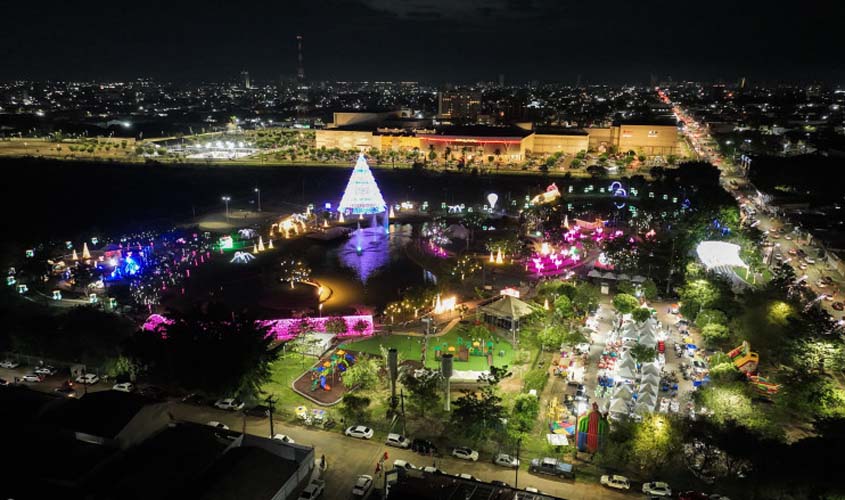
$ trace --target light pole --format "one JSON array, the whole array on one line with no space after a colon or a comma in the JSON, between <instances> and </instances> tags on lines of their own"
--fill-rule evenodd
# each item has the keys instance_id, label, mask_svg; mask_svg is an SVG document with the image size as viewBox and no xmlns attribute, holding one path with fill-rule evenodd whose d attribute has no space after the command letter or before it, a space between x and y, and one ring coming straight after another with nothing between
<instances>
[{"instance_id":1,"label":"light pole","mask_svg":"<svg viewBox=\"0 0 845 500\"><path fill-rule=\"evenodd\" d=\"M225 203L226 216L227 222L229 219L229 201L231 200L230 196L224 196L220 199Z\"/></svg>"},{"instance_id":2,"label":"light pole","mask_svg":"<svg viewBox=\"0 0 845 500\"><path fill-rule=\"evenodd\" d=\"M259 188L257 186L255 189L254 187L254 192L257 193L258 208L258 212L260 212L262 211L261 206L261 192Z\"/></svg>"}]
</instances>

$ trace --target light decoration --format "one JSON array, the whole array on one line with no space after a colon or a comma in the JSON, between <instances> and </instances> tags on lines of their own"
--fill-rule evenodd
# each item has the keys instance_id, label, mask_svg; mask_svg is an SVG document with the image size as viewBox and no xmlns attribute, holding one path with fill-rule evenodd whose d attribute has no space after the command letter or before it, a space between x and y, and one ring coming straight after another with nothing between
<instances>
[{"instance_id":1,"label":"light decoration","mask_svg":"<svg viewBox=\"0 0 845 500\"><path fill-rule=\"evenodd\" d=\"M531 199L530 203L534 205L550 203L560 197L561 195L556 183L552 183L547 187L545 192L538 195Z\"/></svg>"},{"instance_id":2,"label":"light decoration","mask_svg":"<svg viewBox=\"0 0 845 500\"><path fill-rule=\"evenodd\" d=\"M497 252L496 260L495 263L498 264L503 264L504 262L503 252L502 251L500 247Z\"/></svg>"},{"instance_id":3,"label":"light decoration","mask_svg":"<svg viewBox=\"0 0 845 500\"><path fill-rule=\"evenodd\" d=\"M511 287L507 287L501 290L500 291L500 295L505 296L505 295L510 296L517 298L520 298L520 292L518 289Z\"/></svg>"},{"instance_id":4,"label":"light decoration","mask_svg":"<svg viewBox=\"0 0 845 500\"><path fill-rule=\"evenodd\" d=\"M87 260L91 258L91 256L90 252L88 248L87 242L84 242L83 247L82 258ZM96 239L92 238L92 242Z\"/></svg>"},{"instance_id":5,"label":"light decoration","mask_svg":"<svg viewBox=\"0 0 845 500\"><path fill-rule=\"evenodd\" d=\"M490 264L495 263L494 253L492 249L490 252L489 261Z\"/></svg>"},{"instance_id":6,"label":"light decoration","mask_svg":"<svg viewBox=\"0 0 845 500\"><path fill-rule=\"evenodd\" d=\"M228 250L233 248L234 246L234 242L232 237L230 236L224 236L220 238L218 243L221 250Z\"/></svg>"},{"instance_id":7,"label":"light decoration","mask_svg":"<svg viewBox=\"0 0 845 500\"><path fill-rule=\"evenodd\" d=\"M497 202L499 197L497 193L491 193L487 195L487 200L490 206L490 211L494 210L496 203Z\"/></svg>"},{"instance_id":8,"label":"light decoration","mask_svg":"<svg viewBox=\"0 0 845 500\"><path fill-rule=\"evenodd\" d=\"M287 318L260 320L256 322L259 326L267 328L267 334L279 341L286 341L311 332L325 332L327 323L336 317ZM371 315L348 315L339 317L348 325L345 331L336 335L340 338L363 337L374 335L374 323ZM142 326L143 331L158 333L163 335L167 326L173 324L174 321L159 314L151 314Z\"/></svg>"},{"instance_id":9,"label":"light decoration","mask_svg":"<svg viewBox=\"0 0 845 500\"><path fill-rule=\"evenodd\" d=\"M389 209L389 218L392 219L395 217L394 211L394 207L391 205Z\"/></svg>"},{"instance_id":10,"label":"light decoration","mask_svg":"<svg viewBox=\"0 0 845 500\"><path fill-rule=\"evenodd\" d=\"M52 295L52 300L57 301L61 301L62 299L62 294L60 290L53 290Z\"/></svg>"},{"instance_id":11,"label":"light decoration","mask_svg":"<svg viewBox=\"0 0 845 500\"><path fill-rule=\"evenodd\" d=\"M243 264L249 263L255 259L254 255L248 252L237 251L234 256L230 261L230 263Z\"/></svg>"},{"instance_id":12,"label":"light decoration","mask_svg":"<svg viewBox=\"0 0 845 500\"><path fill-rule=\"evenodd\" d=\"M75 249L74 249L72 253L72 260L74 261L78 261L79 259L78 255Z\"/></svg>"},{"instance_id":13,"label":"light decoration","mask_svg":"<svg viewBox=\"0 0 845 500\"><path fill-rule=\"evenodd\" d=\"M265 247L262 236L259 236L258 247L257 246L258 252L260 252L265 251Z\"/></svg>"},{"instance_id":14,"label":"light decoration","mask_svg":"<svg viewBox=\"0 0 845 500\"><path fill-rule=\"evenodd\" d=\"M627 190L622 186L621 182L615 180L610 186L608 190L614 198L627 198L628 194ZM616 201L613 205L618 209L622 209L626 206L626 202Z\"/></svg>"},{"instance_id":15,"label":"light decoration","mask_svg":"<svg viewBox=\"0 0 845 500\"><path fill-rule=\"evenodd\" d=\"M456 306L457 302L457 298L453 296L443 299L442 300L439 293L436 298L434 310L434 314L442 314L454 310Z\"/></svg>"},{"instance_id":16,"label":"light decoration","mask_svg":"<svg viewBox=\"0 0 845 500\"><path fill-rule=\"evenodd\" d=\"M271 240L270 238L268 248L272 250L273 248L274 250L273 242L272 238Z\"/></svg>"},{"instance_id":17,"label":"light decoration","mask_svg":"<svg viewBox=\"0 0 845 500\"><path fill-rule=\"evenodd\" d=\"M696 248L696 252L699 258L708 270L713 270L727 272L733 267L748 268L748 265L743 262L740 256L740 246L735 244L721 241L702 241Z\"/></svg>"},{"instance_id":18,"label":"light decoration","mask_svg":"<svg viewBox=\"0 0 845 500\"><path fill-rule=\"evenodd\" d=\"M245 229L240 229L238 232L239 236L243 239L252 239L256 236L256 232L254 229L248 228L243 228Z\"/></svg>"},{"instance_id":19,"label":"light decoration","mask_svg":"<svg viewBox=\"0 0 845 500\"><path fill-rule=\"evenodd\" d=\"M361 215L383 213L386 209L386 204L363 154L360 154L356 163L338 208L341 213L349 213Z\"/></svg>"}]
</instances>

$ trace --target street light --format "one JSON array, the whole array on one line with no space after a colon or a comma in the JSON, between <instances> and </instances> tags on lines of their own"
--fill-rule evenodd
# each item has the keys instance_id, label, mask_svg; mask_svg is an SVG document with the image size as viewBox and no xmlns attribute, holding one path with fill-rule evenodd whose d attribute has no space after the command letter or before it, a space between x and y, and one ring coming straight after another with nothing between
<instances>
[{"instance_id":1,"label":"street light","mask_svg":"<svg viewBox=\"0 0 845 500\"><path fill-rule=\"evenodd\" d=\"M262 211L261 206L261 193L260 189L256 187L255 189L254 187L254 192L257 193L258 205L258 212L260 212Z\"/></svg>"},{"instance_id":2,"label":"street light","mask_svg":"<svg viewBox=\"0 0 845 500\"><path fill-rule=\"evenodd\" d=\"M224 196L221 198L223 202L224 201L226 209L226 216L227 222L229 219L229 201L231 200L230 196Z\"/></svg>"}]
</instances>

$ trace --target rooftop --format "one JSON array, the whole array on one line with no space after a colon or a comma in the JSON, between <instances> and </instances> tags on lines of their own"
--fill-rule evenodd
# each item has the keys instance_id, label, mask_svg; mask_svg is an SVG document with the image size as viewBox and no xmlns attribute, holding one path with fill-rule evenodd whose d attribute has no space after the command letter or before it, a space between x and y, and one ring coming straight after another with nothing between
<instances>
[{"instance_id":1,"label":"rooftop","mask_svg":"<svg viewBox=\"0 0 845 500\"><path fill-rule=\"evenodd\" d=\"M44 421L57 427L106 438L115 438L138 413L146 406L157 402L137 394L114 391L99 391L89 393L78 399L68 399L61 405L55 407L44 413Z\"/></svg>"},{"instance_id":2,"label":"rooftop","mask_svg":"<svg viewBox=\"0 0 845 500\"><path fill-rule=\"evenodd\" d=\"M296 473L298 466L296 462L282 458L260 448L243 446L230 449L203 477L201 492L195 496L203 500L266 500L272 498L291 476Z\"/></svg>"}]
</instances>

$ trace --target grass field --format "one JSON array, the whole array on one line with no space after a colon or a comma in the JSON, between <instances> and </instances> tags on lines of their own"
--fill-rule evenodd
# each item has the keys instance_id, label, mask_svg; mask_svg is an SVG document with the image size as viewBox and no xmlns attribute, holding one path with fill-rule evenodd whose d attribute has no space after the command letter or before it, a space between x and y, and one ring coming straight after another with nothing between
<instances>
[{"instance_id":1,"label":"grass field","mask_svg":"<svg viewBox=\"0 0 845 500\"><path fill-rule=\"evenodd\" d=\"M264 393L274 395L277 401L278 408L283 411L291 412L294 407L301 405L314 405L312 403L293 391L290 384L316 362L316 358L291 352L287 352L279 357L272 365L271 381L265 384L262 389Z\"/></svg>"},{"instance_id":2,"label":"grass field","mask_svg":"<svg viewBox=\"0 0 845 500\"><path fill-rule=\"evenodd\" d=\"M399 351L401 359L406 360L421 361L421 347L422 337L403 335L390 335L388 336L375 336L364 340L342 344L341 347L350 350L380 356L382 346L386 349L395 348Z\"/></svg>"},{"instance_id":3,"label":"grass field","mask_svg":"<svg viewBox=\"0 0 845 500\"><path fill-rule=\"evenodd\" d=\"M455 354L458 350L458 340L461 336L465 344L474 340L485 343L491 340L495 343L493 350L494 354L493 362L497 366L512 365L514 352L511 343L494 334L490 334L484 338L474 339L468 338L462 329L454 329L444 336L430 338L428 344L428 350L426 354L426 367L431 368L439 368L439 362L436 357L435 348L440 347L441 352L446 352L449 347L455 347ZM467 362L459 361L455 355L454 370L483 371L488 369L487 357L470 355Z\"/></svg>"}]
</instances>

